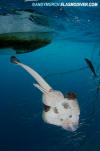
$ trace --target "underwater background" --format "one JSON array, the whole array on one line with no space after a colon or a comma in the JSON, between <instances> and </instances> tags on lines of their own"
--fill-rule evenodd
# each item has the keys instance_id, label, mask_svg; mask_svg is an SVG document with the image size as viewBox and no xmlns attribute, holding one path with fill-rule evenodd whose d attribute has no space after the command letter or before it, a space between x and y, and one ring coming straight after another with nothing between
<instances>
[{"instance_id":1,"label":"underwater background","mask_svg":"<svg viewBox=\"0 0 100 151\"><path fill-rule=\"evenodd\" d=\"M74 151L72 150L79 151L100 151L100 87L99 83L100 79L100 6L94 7L32 7L32 2L26 2L23 0L1 0L0 3L0 151L41 151L39 150L48 151ZM73 92L77 94L81 112L79 128L76 132L68 132L59 127L47 124L42 119L43 104L41 99L42 93L33 87L34 79L25 71L19 67L10 63L10 57L14 54L17 58L37 71L54 89L59 90L65 94L68 92ZM96 79L85 61L85 57L91 60L98 76ZM79 2L77 0L73 2ZM99 0L95 1L99 3ZM52 0L47 1L52 2ZM91 2L90 0L86 2Z\"/></svg>"}]
</instances>

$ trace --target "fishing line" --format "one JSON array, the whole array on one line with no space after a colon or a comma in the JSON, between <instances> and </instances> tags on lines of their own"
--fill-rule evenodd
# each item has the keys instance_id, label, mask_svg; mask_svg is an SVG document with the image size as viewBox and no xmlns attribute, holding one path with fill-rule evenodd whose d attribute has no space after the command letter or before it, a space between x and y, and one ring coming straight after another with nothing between
<instances>
[{"instance_id":1,"label":"fishing line","mask_svg":"<svg viewBox=\"0 0 100 151\"><path fill-rule=\"evenodd\" d=\"M95 49L97 48L98 44L100 44L99 40L100 42L100 38L95 42L94 47L92 50L91 55L91 59L92 63L94 61L93 58L94 60L94 55L96 50Z\"/></svg>"},{"instance_id":2,"label":"fishing line","mask_svg":"<svg viewBox=\"0 0 100 151\"><path fill-rule=\"evenodd\" d=\"M57 76L64 75L72 73L82 71L80 70L84 70L90 67L86 66L85 67L81 67L81 68L69 71L61 72L49 74L48 74L43 78L48 79L46 78Z\"/></svg>"},{"instance_id":3,"label":"fishing line","mask_svg":"<svg viewBox=\"0 0 100 151\"><path fill-rule=\"evenodd\" d=\"M92 124L92 122L94 118L96 109L96 105L98 100L100 88L100 79L98 83L98 84L95 90L96 90L96 96L93 102L92 110L89 117L88 116L88 120L87 118L85 122L83 125L81 126L85 125L86 122L87 124L88 123L86 127L85 133L84 137L85 136L81 143L80 144L79 150L83 147L83 143L85 145L88 131L90 128ZM94 55L93 57L96 47L97 47L97 45L96 43L92 52L91 59L92 61L93 59ZM100 66L100 65L99 64L99 66ZM97 78L96 77L96 79L97 79Z\"/></svg>"}]
</instances>

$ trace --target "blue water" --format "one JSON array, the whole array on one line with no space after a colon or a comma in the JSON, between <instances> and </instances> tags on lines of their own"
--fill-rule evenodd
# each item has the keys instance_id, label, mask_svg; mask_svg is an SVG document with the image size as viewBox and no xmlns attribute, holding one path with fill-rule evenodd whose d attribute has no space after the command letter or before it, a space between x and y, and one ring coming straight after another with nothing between
<instances>
[{"instance_id":1,"label":"blue water","mask_svg":"<svg viewBox=\"0 0 100 151\"><path fill-rule=\"evenodd\" d=\"M64 130L59 127L54 126L46 123L42 120L42 114L43 106L41 98L42 95L40 91L33 87L33 83L35 83L35 81L26 71L21 68L10 63L10 55L0 55L0 151L41 151L39 150L48 151L65 151L63 150L72 151L90 151L100 151L99 136L100 138L100 93L97 89L99 80L100 70L99 66L100 62L100 12L100 7L94 8L64 8L61 13L58 8L50 8L48 9L36 8L37 12L41 12L45 15L48 15L48 20L50 29L54 30L56 34L55 38L52 40L51 44L39 49L32 52L19 55L16 55L19 60L33 68L45 78L45 79L54 89L62 91L64 95L68 92L73 92L77 94L81 112L80 117L80 125L78 130L74 132L69 132ZM0 1L1 9L1 13L12 13L11 8L18 9L35 9L31 7L32 2L25 3L23 0L19 1L4 0ZM98 75L98 78L94 78L93 74L89 68L83 68L88 66L87 65L84 59L87 58L91 59Z\"/></svg>"}]
</instances>

